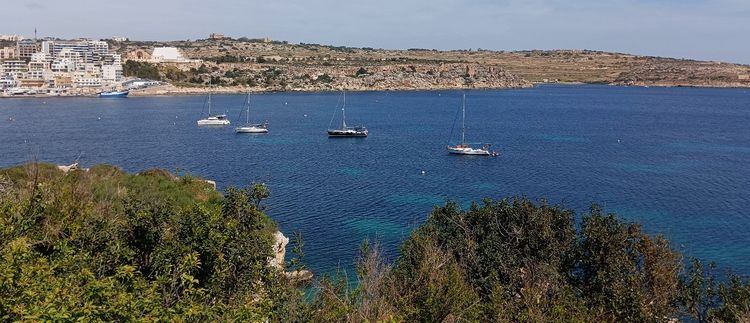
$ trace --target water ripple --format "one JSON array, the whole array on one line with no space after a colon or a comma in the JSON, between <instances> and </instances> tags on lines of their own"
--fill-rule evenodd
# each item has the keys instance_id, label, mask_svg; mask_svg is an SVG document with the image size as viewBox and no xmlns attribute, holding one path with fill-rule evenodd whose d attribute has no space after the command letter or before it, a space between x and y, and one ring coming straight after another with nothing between
<instances>
[{"instance_id":1,"label":"water ripple","mask_svg":"<svg viewBox=\"0 0 750 323\"><path fill-rule=\"evenodd\" d=\"M99 163L116 164L131 172L158 166L214 179L222 190L230 185L242 186L258 181L267 183L273 192L266 209L285 232L301 231L305 240L306 263L316 272L351 266L363 238L377 239L393 257L401 240L429 214L433 207L453 198L464 207L484 197L498 198L510 195L526 195L586 211L593 201L632 220L642 222L646 231L666 234L684 253L715 261L740 273L749 274L750 216L747 210L750 200L750 150L747 126L750 122L750 97L743 91L724 89L620 89L603 86L542 86L535 89L467 92L467 140L489 142L502 154L497 158L464 158L444 153L462 92L381 92L351 93L347 113L355 121L365 122L372 134L368 138L331 140L325 134L338 93L273 93L254 96L256 114L270 122L270 133L262 136L235 135L232 127L207 129L195 126L204 99L198 96L137 98L106 100L87 98L56 98L15 100L0 100L0 167L15 165L34 158L67 165L79 157L84 167ZM232 117L238 115L244 96L217 95L214 102Z\"/></svg>"}]
</instances>

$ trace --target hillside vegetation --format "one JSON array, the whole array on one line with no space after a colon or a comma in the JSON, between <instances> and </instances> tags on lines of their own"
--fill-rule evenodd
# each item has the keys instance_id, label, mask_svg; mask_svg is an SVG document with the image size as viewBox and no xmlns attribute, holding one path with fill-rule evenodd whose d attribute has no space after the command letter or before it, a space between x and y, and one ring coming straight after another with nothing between
<instances>
[{"instance_id":1,"label":"hillside vegetation","mask_svg":"<svg viewBox=\"0 0 750 323\"><path fill-rule=\"evenodd\" d=\"M714 267L692 260L686 268L684 259L664 237L646 234L639 225L623 221L594 207L580 218L571 210L521 198L483 201L464 211L453 201L434 209L425 222L403 243L399 257L390 263L375 244L364 243L353 274L329 273L310 285L297 285L269 264L276 225L261 211L268 192L261 183L244 189L230 188L220 195L211 184L191 176L177 177L161 169L130 175L115 167L104 165L64 172L49 164L31 164L0 170L0 320L5 321L145 321L236 321L365 322L385 321L456 322L580 322L665 321L687 317L703 322L747 322L750 318L750 282L737 276L716 275ZM293 253L303 256L299 240ZM299 259L293 259L288 265L299 266Z\"/></svg>"},{"instance_id":2,"label":"hillside vegetation","mask_svg":"<svg viewBox=\"0 0 750 323\"><path fill-rule=\"evenodd\" d=\"M72 321L80 319L110 321L151 320L219 320L234 319L254 321L269 319L285 321L289 312L285 302L292 297L298 297L299 292L290 288L278 271L268 266L275 224L258 209L259 202L251 190L229 189L222 197L210 184L189 176L178 178L163 170L153 170L134 175L127 174L112 166L100 165L87 171L78 170L64 173L50 164L29 164L0 171L0 320L55 320Z\"/></svg>"},{"instance_id":3,"label":"hillside vegetation","mask_svg":"<svg viewBox=\"0 0 750 323\"><path fill-rule=\"evenodd\" d=\"M664 237L647 235L639 225L621 221L613 214L605 214L595 205L577 225L575 212L542 202L538 204L523 198L497 200L486 200L463 211L453 202L435 208L424 224L420 226L402 246L400 255L392 265L385 262L380 251L365 244L357 266L359 283L355 289L348 288L340 275L323 279L319 284L321 291L313 306L326 309L313 318L317 321L367 321L480 322L662 322L682 318L692 318L702 322L747 322L750 318L750 282L731 275L724 283L717 282L713 265L705 266L696 259L685 269L682 257Z\"/></svg>"},{"instance_id":4,"label":"hillside vegetation","mask_svg":"<svg viewBox=\"0 0 750 323\"><path fill-rule=\"evenodd\" d=\"M138 92L133 94L174 93L197 91L210 83L227 91L261 90L295 91L326 90L388 90L528 87L533 83L586 83L653 86L750 87L750 66L736 64L656 57L586 50L556 50L494 51L477 49L445 51L422 49L396 50L272 42L241 38L235 39L159 42L135 42L113 43L114 48L127 58L129 53L142 52L149 53L154 47L169 46L179 48L188 57L202 62L191 64L157 64L158 77L177 86ZM153 66L143 65L147 72L129 71L128 75L153 75Z\"/></svg>"}]
</instances>

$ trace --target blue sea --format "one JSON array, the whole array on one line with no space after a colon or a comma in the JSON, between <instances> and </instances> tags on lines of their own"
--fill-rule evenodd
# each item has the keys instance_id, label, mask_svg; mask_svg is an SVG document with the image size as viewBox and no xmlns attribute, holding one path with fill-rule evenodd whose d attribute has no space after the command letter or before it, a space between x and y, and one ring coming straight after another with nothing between
<instances>
[{"instance_id":1,"label":"blue sea","mask_svg":"<svg viewBox=\"0 0 750 323\"><path fill-rule=\"evenodd\" d=\"M214 111L226 111L234 125L224 128L197 128L205 98L201 96L133 97L122 99L76 98L0 99L0 168L17 165L34 159L68 165L78 158L83 167L107 162L134 172L156 167L217 180L220 189L258 181L267 183L273 192L266 210L288 236L300 231L305 241L305 264L318 273L351 267L364 238L379 242L391 258L398 255L398 246L427 216L433 207L453 198L466 207L474 200L522 195L586 212L594 201L628 220L641 222L647 232L665 234L683 254L717 262L719 267L750 276L750 91L739 89L653 88L587 86L539 86L532 89L467 91L467 141L492 143L501 156L496 158L447 155L445 145L459 136L456 118L463 91L364 92L347 94L347 123L367 125L371 135L366 138L327 138L326 131L340 99L340 93L267 93L252 96L252 116L256 121L269 120L269 135L236 135L232 127L241 123L243 95L214 95Z\"/></svg>"}]
</instances>

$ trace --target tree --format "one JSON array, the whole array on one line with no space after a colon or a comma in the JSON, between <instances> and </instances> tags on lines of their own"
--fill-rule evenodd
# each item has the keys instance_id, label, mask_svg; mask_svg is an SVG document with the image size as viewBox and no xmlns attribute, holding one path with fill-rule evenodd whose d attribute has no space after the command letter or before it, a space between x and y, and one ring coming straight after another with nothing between
<instances>
[{"instance_id":1,"label":"tree","mask_svg":"<svg viewBox=\"0 0 750 323\"><path fill-rule=\"evenodd\" d=\"M316 82L325 83L331 83L333 80L333 78L327 74L322 74L316 78Z\"/></svg>"},{"instance_id":2,"label":"tree","mask_svg":"<svg viewBox=\"0 0 750 323\"><path fill-rule=\"evenodd\" d=\"M252 183L250 191L249 189L250 194L249 196L251 201L252 201L257 209L262 209L260 205L262 201L270 197L270 191L266 184L262 183Z\"/></svg>"},{"instance_id":3,"label":"tree","mask_svg":"<svg viewBox=\"0 0 750 323\"><path fill-rule=\"evenodd\" d=\"M126 76L135 76L135 77L153 80L160 80L162 79L158 69L156 65L150 63L144 62L140 62L129 60L123 65L123 74Z\"/></svg>"},{"instance_id":4,"label":"tree","mask_svg":"<svg viewBox=\"0 0 750 323\"><path fill-rule=\"evenodd\" d=\"M371 74L363 67L360 67L355 74L356 77L359 77L361 75L367 75Z\"/></svg>"},{"instance_id":5,"label":"tree","mask_svg":"<svg viewBox=\"0 0 750 323\"><path fill-rule=\"evenodd\" d=\"M401 253L392 266L379 267L371 258L365 257L358 262L358 286L352 290L342 289L330 281L321 287L330 291L315 300L314 307L319 310L317 318L334 317L324 315L328 310L350 317L374 321L394 318L409 321L475 321L484 320L505 322L590 321L658 321L677 316L678 283L681 264L679 256L662 237L645 235L637 225L624 222L611 215L604 215L595 205L576 230L575 212L542 202L537 204L524 198L485 200L463 211L454 201L435 208L427 219L401 247Z\"/></svg>"}]
</instances>

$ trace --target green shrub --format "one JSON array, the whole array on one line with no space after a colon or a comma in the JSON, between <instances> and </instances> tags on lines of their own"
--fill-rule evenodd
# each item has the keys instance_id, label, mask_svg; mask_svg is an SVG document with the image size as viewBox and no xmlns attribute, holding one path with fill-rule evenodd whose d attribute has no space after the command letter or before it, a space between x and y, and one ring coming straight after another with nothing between
<instances>
[{"instance_id":1,"label":"green shrub","mask_svg":"<svg viewBox=\"0 0 750 323\"><path fill-rule=\"evenodd\" d=\"M356 78L357 77L361 75L369 75L370 73L364 67L360 67L355 74Z\"/></svg>"},{"instance_id":2,"label":"green shrub","mask_svg":"<svg viewBox=\"0 0 750 323\"><path fill-rule=\"evenodd\" d=\"M152 80L162 80L158 67L156 65L146 62L140 62L129 60L123 64L123 76L134 76L140 78Z\"/></svg>"},{"instance_id":3,"label":"green shrub","mask_svg":"<svg viewBox=\"0 0 750 323\"><path fill-rule=\"evenodd\" d=\"M678 297L681 260L663 237L646 235L637 225L626 223L593 207L590 214L584 216L580 228L576 229L575 212L542 202L538 204L524 198L486 200L463 211L454 201L435 208L427 219L402 246L401 253L392 266L364 266L380 270L359 270L357 287L349 289L333 280L321 285L321 294L313 303L318 319L357 321L375 321L395 318L412 321L584 322L595 321L660 321L679 316ZM362 257L357 267L373 262L367 257Z\"/></svg>"},{"instance_id":4,"label":"green shrub","mask_svg":"<svg viewBox=\"0 0 750 323\"><path fill-rule=\"evenodd\" d=\"M268 191L229 188L223 197L202 180L178 179L167 171L154 169L131 175L111 166L102 165L66 173L46 164L30 164L0 171L0 177L5 179L0 195L0 316L4 320L92 320L115 321L146 320L212 320L239 319L255 321L288 317L292 306L301 307L300 294L275 269L269 268L275 225L259 208Z\"/></svg>"}]
</instances>

